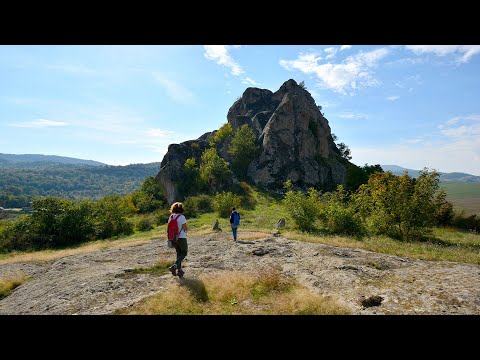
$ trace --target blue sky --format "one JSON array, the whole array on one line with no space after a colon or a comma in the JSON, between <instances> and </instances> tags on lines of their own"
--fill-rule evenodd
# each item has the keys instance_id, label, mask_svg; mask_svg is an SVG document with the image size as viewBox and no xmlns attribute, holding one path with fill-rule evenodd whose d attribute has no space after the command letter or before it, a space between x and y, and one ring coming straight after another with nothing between
<instances>
[{"instance_id":1,"label":"blue sky","mask_svg":"<svg viewBox=\"0 0 480 360\"><path fill-rule=\"evenodd\" d=\"M13 46L1 45L0 53L0 153L57 155L95 160L114 165L136 163L161 162L169 144L194 139L225 124L229 107L250 85L275 91L288 79L303 81L328 120L333 133L351 149L354 164L393 164L416 169L427 167L446 172L457 171L480 175L480 45L415 45L411 46L313 45L262 45L202 46L198 45L116 46L87 45L83 46Z\"/></svg>"}]
</instances>

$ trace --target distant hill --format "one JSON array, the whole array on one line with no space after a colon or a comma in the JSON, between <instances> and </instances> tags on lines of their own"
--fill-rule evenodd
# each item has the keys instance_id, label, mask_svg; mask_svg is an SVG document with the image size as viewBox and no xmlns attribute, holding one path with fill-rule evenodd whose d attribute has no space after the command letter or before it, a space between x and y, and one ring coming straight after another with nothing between
<instances>
[{"instance_id":1,"label":"distant hill","mask_svg":"<svg viewBox=\"0 0 480 360\"><path fill-rule=\"evenodd\" d=\"M35 163L39 162L46 163L71 164L78 165L82 164L87 165L98 166L107 165L98 161L79 159L75 158L52 155L34 154L6 154L0 153L0 165L20 164L27 163Z\"/></svg>"},{"instance_id":2,"label":"distant hill","mask_svg":"<svg viewBox=\"0 0 480 360\"><path fill-rule=\"evenodd\" d=\"M466 182L480 182L480 176L476 176L471 174L457 172L447 173L440 172L440 181L449 182L447 181ZM395 165L380 165L384 171L390 171L396 175L402 175L405 170L407 171L409 176L414 177L418 177L420 170L410 169Z\"/></svg>"},{"instance_id":3,"label":"distant hill","mask_svg":"<svg viewBox=\"0 0 480 360\"><path fill-rule=\"evenodd\" d=\"M107 195L125 195L139 189L144 180L149 176L154 176L159 172L160 166L159 162L144 164L133 164L125 166L96 165L40 162L28 162L5 165L0 163L0 206L6 208L27 206L34 196L55 196L70 199L98 199Z\"/></svg>"}]
</instances>

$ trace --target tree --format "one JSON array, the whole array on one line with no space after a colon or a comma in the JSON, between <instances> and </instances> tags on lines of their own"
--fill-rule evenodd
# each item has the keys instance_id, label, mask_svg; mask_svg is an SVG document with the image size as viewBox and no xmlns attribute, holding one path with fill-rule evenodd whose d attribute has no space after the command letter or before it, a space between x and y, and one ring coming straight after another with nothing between
<instances>
[{"instance_id":1,"label":"tree","mask_svg":"<svg viewBox=\"0 0 480 360\"><path fill-rule=\"evenodd\" d=\"M201 162L199 171L200 173L200 177L204 182L208 184L210 191L214 191L218 188L221 188L227 184L231 178L232 172L229 168L229 164L217 154L216 148L209 148L204 151L201 158Z\"/></svg>"},{"instance_id":2,"label":"tree","mask_svg":"<svg viewBox=\"0 0 480 360\"><path fill-rule=\"evenodd\" d=\"M209 138L209 144L211 147L215 147L223 143L226 139L231 138L233 134L233 130L230 123L227 122L227 123L222 126L214 135Z\"/></svg>"},{"instance_id":3,"label":"tree","mask_svg":"<svg viewBox=\"0 0 480 360\"><path fill-rule=\"evenodd\" d=\"M352 160L351 151L348 146L342 142L337 144L337 147L340 152L341 157L347 160Z\"/></svg>"},{"instance_id":4,"label":"tree","mask_svg":"<svg viewBox=\"0 0 480 360\"><path fill-rule=\"evenodd\" d=\"M234 157L233 164L232 164L236 173L242 178L246 178L248 167L251 162L256 156L257 152L256 141L255 135L252 129L246 124L245 124L236 131L231 144L227 152Z\"/></svg>"},{"instance_id":5,"label":"tree","mask_svg":"<svg viewBox=\"0 0 480 360\"><path fill-rule=\"evenodd\" d=\"M306 85L305 87L305 82L303 81L302 80L299 84L299 85L302 89L307 90Z\"/></svg>"}]
</instances>

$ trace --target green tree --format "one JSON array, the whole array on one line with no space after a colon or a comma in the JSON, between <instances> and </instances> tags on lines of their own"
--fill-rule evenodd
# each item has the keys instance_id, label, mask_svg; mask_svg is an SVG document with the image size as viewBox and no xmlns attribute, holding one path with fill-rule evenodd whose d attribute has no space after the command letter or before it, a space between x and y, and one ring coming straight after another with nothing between
<instances>
[{"instance_id":1,"label":"green tree","mask_svg":"<svg viewBox=\"0 0 480 360\"><path fill-rule=\"evenodd\" d=\"M187 159L181 172L179 181L178 182L178 189L181 194L185 197L191 196L203 191L206 190L206 186L200 176L200 170L196 163L196 159L192 157Z\"/></svg>"},{"instance_id":2,"label":"green tree","mask_svg":"<svg viewBox=\"0 0 480 360\"><path fill-rule=\"evenodd\" d=\"M257 152L256 141L255 135L252 129L246 124L237 129L230 145L228 152L234 159L232 162L233 168L240 178L245 178L247 174L248 167L251 162L256 156Z\"/></svg>"},{"instance_id":3,"label":"green tree","mask_svg":"<svg viewBox=\"0 0 480 360\"><path fill-rule=\"evenodd\" d=\"M300 190L294 192L291 180L289 180L285 183L284 187L287 191L284 196L283 203L286 209L290 214L295 223L296 227L303 231L311 231L315 229L315 222L319 215L319 199L320 193L311 187L307 193Z\"/></svg>"},{"instance_id":4,"label":"green tree","mask_svg":"<svg viewBox=\"0 0 480 360\"><path fill-rule=\"evenodd\" d=\"M220 189L229 183L231 179L232 172L229 168L229 164L217 154L216 148L209 148L204 151L201 158L201 162L199 171L201 180L208 184L210 191L215 191L216 189Z\"/></svg>"},{"instance_id":5,"label":"green tree","mask_svg":"<svg viewBox=\"0 0 480 360\"><path fill-rule=\"evenodd\" d=\"M362 215L368 218L367 221L372 232L385 234L394 238L409 240L422 237L429 234L431 229L437 222L436 218L438 201L439 175L437 171L429 172L424 168L417 179L411 178L406 172L401 176L394 175L390 172L382 173L377 172L371 175L367 184L361 186L353 197L355 206Z\"/></svg>"},{"instance_id":6,"label":"green tree","mask_svg":"<svg viewBox=\"0 0 480 360\"><path fill-rule=\"evenodd\" d=\"M210 137L209 142L209 143L211 147L215 147L221 144L226 140L232 137L233 133L233 130L230 123L226 122L218 131L216 131L214 135Z\"/></svg>"}]
</instances>

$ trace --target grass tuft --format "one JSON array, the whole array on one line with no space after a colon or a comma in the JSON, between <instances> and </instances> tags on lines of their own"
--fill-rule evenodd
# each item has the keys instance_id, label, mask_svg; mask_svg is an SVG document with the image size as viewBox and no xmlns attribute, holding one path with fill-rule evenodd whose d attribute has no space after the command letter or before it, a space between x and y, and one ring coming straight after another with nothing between
<instances>
[{"instance_id":1,"label":"grass tuft","mask_svg":"<svg viewBox=\"0 0 480 360\"><path fill-rule=\"evenodd\" d=\"M22 284L28 280L28 277L23 274L19 274L11 275L4 278L0 279L0 300L8 296L14 289Z\"/></svg>"},{"instance_id":2,"label":"grass tuft","mask_svg":"<svg viewBox=\"0 0 480 360\"><path fill-rule=\"evenodd\" d=\"M129 308L116 311L115 314L203 314L207 315L224 314L244 315L263 314L350 314L349 310L338 304L334 299L316 294L301 286L292 279L288 279L275 270L270 269L260 273L250 273L234 271L204 274L197 279L185 279L163 292L145 299L138 304Z\"/></svg>"}]
</instances>

